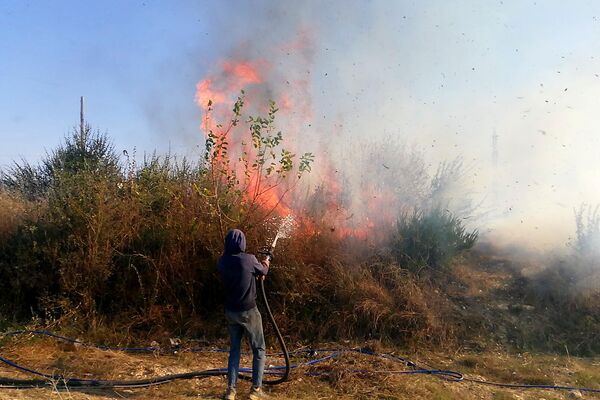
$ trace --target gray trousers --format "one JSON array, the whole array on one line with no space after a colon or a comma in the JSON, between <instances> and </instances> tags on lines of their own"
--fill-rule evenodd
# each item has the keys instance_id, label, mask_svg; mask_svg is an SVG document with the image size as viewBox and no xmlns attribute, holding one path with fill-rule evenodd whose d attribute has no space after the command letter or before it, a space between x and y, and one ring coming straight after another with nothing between
<instances>
[{"instance_id":1,"label":"gray trousers","mask_svg":"<svg viewBox=\"0 0 600 400\"><path fill-rule=\"evenodd\" d=\"M228 322L228 328L230 336L230 347L228 363L228 387L235 389L238 377L241 348L241 341L244 333L248 336L252 350L253 355L252 372L252 386L256 388L261 387L263 378L265 361L266 357L265 352L265 342L263 333L262 320L261 315L256 306L248 311L238 312L234 312L226 310L225 315Z\"/></svg>"}]
</instances>

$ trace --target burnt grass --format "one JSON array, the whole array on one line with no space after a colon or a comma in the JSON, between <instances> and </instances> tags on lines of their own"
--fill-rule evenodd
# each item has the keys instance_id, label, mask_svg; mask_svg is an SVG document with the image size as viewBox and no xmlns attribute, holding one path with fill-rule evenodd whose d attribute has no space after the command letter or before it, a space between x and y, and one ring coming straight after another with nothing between
<instances>
[{"instance_id":1,"label":"burnt grass","mask_svg":"<svg viewBox=\"0 0 600 400\"><path fill-rule=\"evenodd\" d=\"M521 262L476 251L456 261L453 269L452 280L447 287L447 294L453 305L456 318L455 323L464 327L467 333L462 345L475 349L486 349L490 344L517 351L547 352L553 354L585 356L597 356L600 351L600 337L591 333L600 328L600 320L598 312L600 305L597 293L578 290L568 285L564 280L553 273L554 265L537 261Z\"/></svg>"}]
</instances>

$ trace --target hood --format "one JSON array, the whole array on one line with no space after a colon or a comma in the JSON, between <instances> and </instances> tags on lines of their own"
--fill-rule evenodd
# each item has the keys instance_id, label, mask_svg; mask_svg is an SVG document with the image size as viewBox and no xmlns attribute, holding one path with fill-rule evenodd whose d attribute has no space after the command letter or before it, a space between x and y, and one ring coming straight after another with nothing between
<instances>
[{"instance_id":1,"label":"hood","mask_svg":"<svg viewBox=\"0 0 600 400\"><path fill-rule=\"evenodd\" d=\"M246 239L244 234L241 230L237 229L233 229L228 232L225 238L224 249L225 247L224 254L237 254L243 252L245 252L246 248Z\"/></svg>"}]
</instances>

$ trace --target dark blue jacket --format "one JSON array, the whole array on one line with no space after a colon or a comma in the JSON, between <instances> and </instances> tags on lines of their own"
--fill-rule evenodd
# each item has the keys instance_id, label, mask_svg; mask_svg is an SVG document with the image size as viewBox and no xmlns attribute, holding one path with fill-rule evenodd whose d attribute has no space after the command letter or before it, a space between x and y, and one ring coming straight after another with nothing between
<instances>
[{"instance_id":1,"label":"dark blue jacket","mask_svg":"<svg viewBox=\"0 0 600 400\"><path fill-rule=\"evenodd\" d=\"M237 229L228 232L225 238L225 248L224 253L220 258L218 262L218 270L221 276L225 290L225 306L226 310L237 312L250 310L256 306L256 276L267 274L268 268L257 260L257 258L253 255L245 253L246 245L246 240L243 232Z\"/></svg>"}]
</instances>

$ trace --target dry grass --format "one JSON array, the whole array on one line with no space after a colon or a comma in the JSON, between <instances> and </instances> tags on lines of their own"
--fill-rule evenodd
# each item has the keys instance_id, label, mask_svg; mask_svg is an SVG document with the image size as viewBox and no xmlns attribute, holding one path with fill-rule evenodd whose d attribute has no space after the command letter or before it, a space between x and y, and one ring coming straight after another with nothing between
<instances>
[{"instance_id":1,"label":"dry grass","mask_svg":"<svg viewBox=\"0 0 600 400\"><path fill-rule=\"evenodd\" d=\"M407 376L352 372L352 370L367 370L402 369L400 364L364 355L350 353L307 369L295 370L289 383L266 388L272 399L483 399L498 400L521 399L571 399L572 393L543 390L509 390L466 383L453 383L429 376ZM52 371L82 377L133 379L163 374L222 367L226 364L226 353L183 353L167 356L128 354L85 349L73 351L46 339L22 339L16 340L5 340L1 355L48 372ZM600 359L587 359L530 354L510 354L499 352L443 354L426 352L409 354L409 358L444 368L462 371L473 377L496 381L530 383L549 383L600 387ZM226 385L223 377L213 377L207 379L183 381L145 389L90 391L53 391L49 389L31 390L0 390L0 399L99 399L219 399ZM0 377L27 377L1 365ZM241 381L238 390L242 394L249 390L249 383ZM373 341L372 345L382 351L399 351L393 348L381 348L381 344ZM328 373L318 376L306 376L305 372ZM243 364L249 365L249 357L243 357ZM280 360L271 359L266 362L278 364ZM584 398L595 398L589 394Z\"/></svg>"},{"instance_id":2,"label":"dry grass","mask_svg":"<svg viewBox=\"0 0 600 400\"><path fill-rule=\"evenodd\" d=\"M480 259L475 260L477 268L473 268L473 259L466 259L462 258L457 261L452 269L452 277L461 286L461 291L464 296L475 297L485 297L502 288L511 277L511 274L502 268L486 269ZM450 290L457 288L455 287L449 287ZM502 263L506 261L498 261L498 263ZM450 294L458 294L456 291Z\"/></svg>"},{"instance_id":3,"label":"dry grass","mask_svg":"<svg viewBox=\"0 0 600 400\"><path fill-rule=\"evenodd\" d=\"M335 256L321 261L324 263L284 267L275 266L271 278L276 282L266 284L283 288L282 292L270 292L270 302L277 315L278 322L285 332L293 332L293 339L314 341L333 340L381 340L406 345L416 345L426 343L445 344L452 336L451 327L445 323L443 312L448 308L439 292L425 282L419 282L413 274L390 262L375 262L358 265L343 261Z\"/></svg>"},{"instance_id":4,"label":"dry grass","mask_svg":"<svg viewBox=\"0 0 600 400\"><path fill-rule=\"evenodd\" d=\"M17 198L13 195L0 190L0 238L13 232L21 221L26 211L26 204L24 201Z\"/></svg>"}]
</instances>

